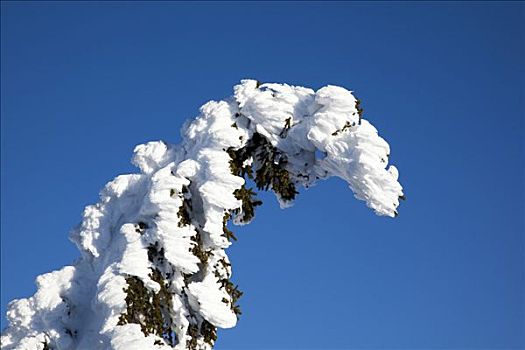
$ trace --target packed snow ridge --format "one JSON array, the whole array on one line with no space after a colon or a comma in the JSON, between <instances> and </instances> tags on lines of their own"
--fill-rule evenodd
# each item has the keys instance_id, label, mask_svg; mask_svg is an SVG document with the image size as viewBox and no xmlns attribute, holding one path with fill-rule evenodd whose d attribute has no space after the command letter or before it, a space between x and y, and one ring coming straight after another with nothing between
<instances>
[{"instance_id":1,"label":"packed snow ridge","mask_svg":"<svg viewBox=\"0 0 525 350\"><path fill-rule=\"evenodd\" d=\"M254 208L261 203L255 199L255 192L247 187L246 178L252 178L259 189L273 189L282 207L290 206L299 187L310 187L320 180L336 175L346 181L357 199L363 200L377 215L396 216L400 199L403 195L396 168L388 165L389 145L363 116L359 101L346 88L327 86L317 90L281 84L261 84L254 80L243 80L234 90L234 96L218 102L211 101L202 106L198 117L183 126L180 146L157 141L135 147L133 162L140 170L140 174L122 175L107 184L101 192L99 203L85 207L81 224L71 233L70 238L79 248L82 257L73 265L39 276L36 281L38 290L31 298L11 301L7 314L9 324L2 336L2 349L44 349L211 349L217 338L217 328L234 328L240 311L236 301L242 293L230 281L232 270L225 250L234 238L226 223L246 224L253 218Z\"/></svg>"}]
</instances>

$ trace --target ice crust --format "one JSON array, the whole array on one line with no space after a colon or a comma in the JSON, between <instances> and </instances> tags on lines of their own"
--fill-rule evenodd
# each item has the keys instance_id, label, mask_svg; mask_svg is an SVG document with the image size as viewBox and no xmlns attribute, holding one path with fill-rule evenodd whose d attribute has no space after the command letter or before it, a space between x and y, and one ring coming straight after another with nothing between
<instances>
[{"instance_id":1,"label":"ice crust","mask_svg":"<svg viewBox=\"0 0 525 350\"><path fill-rule=\"evenodd\" d=\"M395 217L402 192L397 169L388 165L389 146L368 121L360 117L355 98L350 91L338 86L327 86L316 91L284 84L260 84L254 80L243 80L234 90L234 96L219 102L211 101L202 106L199 117L183 126L181 145L171 145L161 141L136 146L132 162L141 170L140 174L118 176L101 190L99 203L85 207L82 223L69 235L82 254L75 264L37 277L37 291L31 298L15 300L9 304L7 315L9 324L1 338L3 349L43 349L46 342L53 349L172 349L156 335L145 336L138 324L118 324L120 315L126 310L126 277L134 276L140 279L149 290L158 293L161 286L150 277L153 266L170 275L168 288L172 296L170 312L178 342L175 349L185 349L189 338L189 323L206 321L219 328L230 328L236 326L237 318L231 307L231 297L220 284L217 276L229 278L231 273L227 257L224 249L231 244L223 232L224 213L240 208L242 203L233 194L246 180L231 173L228 149L242 148L255 132L261 134L287 157L287 170L297 186L309 187L321 179L336 176L346 181L357 199L362 200L379 215ZM203 247L212 253L206 266L192 252L195 243L191 238L201 231ZM179 225L178 213L186 197L193 202L193 217L190 225ZM148 257L148 246L154 244L164 249L165 263L155 265ZM209 349L211 345L199 339L198 348ZM189 283L183 279L185 274L193 276ZM280 200L284 208L292 203Z\"/></svg>"}]
</instances>

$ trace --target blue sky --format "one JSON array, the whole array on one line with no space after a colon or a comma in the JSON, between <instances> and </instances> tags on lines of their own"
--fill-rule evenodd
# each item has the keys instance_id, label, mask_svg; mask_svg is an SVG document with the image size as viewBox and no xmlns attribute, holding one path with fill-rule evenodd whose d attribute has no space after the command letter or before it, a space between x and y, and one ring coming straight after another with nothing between
<instances>
[{"instance_id":1,"label":"blue sky","mask_svg":"<svg viewBox=\"0 0 525 350\"><path fill-rule=\"evenodd\" d=\"M525 6L523 2L319 3L287 3L53 2L2 2L1 33L1 311L4 316L8 300L33 294L35 276L71 263L79 254L66 237L69 230L78 223L83 206L96 202L99 189L116 175L136 171L129 162L134 145L159 138L175 144L180 141L179 130L185 119L195 117L202 103L231 95L233 85L243 78L255 78L264 82L283 82L317 88L331 83L352 89L363 102L366 116L392 145L391 161L398 166L407 197L396 219L377 217L340 181L330 180L300 194L294 207L283 212L269 193L261 195L265 202L252 225L236 229L239 240L230 250L235 280L245 293L241 301L243 314L237 328L220 332L217 349L440 348L525 348L525 156L524 133L525 103Z\"/></svg>"}]
</instances>

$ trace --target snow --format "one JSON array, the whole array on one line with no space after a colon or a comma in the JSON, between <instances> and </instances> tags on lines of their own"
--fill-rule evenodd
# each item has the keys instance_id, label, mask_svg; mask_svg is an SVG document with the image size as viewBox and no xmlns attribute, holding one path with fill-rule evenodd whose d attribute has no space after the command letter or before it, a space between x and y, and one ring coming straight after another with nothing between
<instances>
[{"instance_id":1,"label":"snow","mask_svg":"<svg viewBox=\"0 0 525 350\"><path fill-rule=\"evenodd\" d=\"M231 328L235 326L237 322L237 317L231 310L229 305L230 297L213 276L207 275L202 282L198 282L190 283L188 287L189 299L190 306L202 314L204 318L216 326L222 328ZM223 299L228 301L223 303Z\"/></svg>"},{"instance_id":2,"label":"snow","mask_svg":"<svg viewBox=\"0 0 525 350\"><path fill-rule=\"evenodd\" d=\"M111 337L111 349L120 350L133 350L156 349L173 349L169 346L163 345L156 345L154 341L158 339L154 336L149 336L145 337L138 324L127 324L115 328Z\"/></svg>"},{"instance_id":3,"label":"snow","mask_svg":"<svg viewBox=\"0 0 525 350\"><path fill-rule=\"evenodd\" d=\"M232 194L245 183L244 179L231 173L228 149L243 148L255 132L261 134L287 158L286 169L296 186L310 187L320 180L335 176L346 181L357 199L362 200L379 215L395 217L402 192L397 168L388 165L390 150L388 143L380 137L374 126L360 116L353 93L341 87L329 86L316 90L282 84L260 84L254 80L244 80L234 88L234 96L218 102L211 101L203 105L197 118L182 127L182 144L173 145L160 141L136 146L132 161L140 170L139 174L118 176L101 190L99 203L86 207L81 224L71 232L70 237L82 255L75 265L37 277L37 291L33 297L11 301L7 315L9 324L2 336L2 349L43 349L46 341L52 349L155 349L172 348L156 334L145 336L138 324L119 324L119 318L126 310L126 278L135 275L151 293L160 293L161 285L151 278L154 269L161 272L171 296L169 313L178 342L175 349L184 349L192 338L190 327L206 321L218 328L230 328L236 325L237 317L232 308L234 301L221 281L230 278L232 273L225 250L231 243L224 234L223 221L225 214L241 207L242 202ZM181 224L179 215L186 202L191 203L191 223ZM204 262L193 253L196 247L207 253L208 260ZM201 349L210 349L212 344L200 338L195 341ZM151 247L162 253L162 258L153 259L149 256ZM257 159L249 158L243 164L258 167ZM294 204L277 196L283 208ZM233 223L244 223L233 216Z\"/></svg>"}]
</instances>

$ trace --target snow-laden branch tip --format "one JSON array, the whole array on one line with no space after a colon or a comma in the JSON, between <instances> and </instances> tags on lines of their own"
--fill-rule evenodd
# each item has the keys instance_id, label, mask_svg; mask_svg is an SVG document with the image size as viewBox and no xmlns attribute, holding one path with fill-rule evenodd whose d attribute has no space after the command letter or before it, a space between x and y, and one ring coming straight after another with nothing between
<instances>
[{"instance_id":1,"label":"snow-laden branch tip","mask_svg":"<svg viewBox=\"0 0 525 350\"><path fill-rule=\"evenodd\" d=\"M8 326L2 336L2 349L123 349L211 349L216 341L218 328L235 327L240 311L237 301L242 293L230 280L232 270L225 250L235 238L226 223L245 224L250 222L260 202L253 188L248 188L246 179L251 178L258 189L273 189L283 208L291 205L300 187L310 187L320 180L335 176L346 181L357 199L363 200L377 215L395 216L403 194L396 167L388 166L389 146L372 125L363 118L359 100L343 87L327 86L316 91L284 84L262 84L253 80L243 80L234 90L234 96L218 102L211 101L202 106L198 117L182 128L183 141L179 146L160 142L149 142L135 148L133 162L140 170L139 174L118 176L101 190L99 203L85 208L81 224L71 233L70 238L79 248L82 256L75 264L37 277L37 292L30 298L11 301L7 312Z\"/></svg>"}]
</instances>

